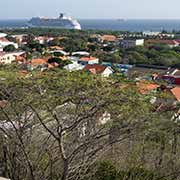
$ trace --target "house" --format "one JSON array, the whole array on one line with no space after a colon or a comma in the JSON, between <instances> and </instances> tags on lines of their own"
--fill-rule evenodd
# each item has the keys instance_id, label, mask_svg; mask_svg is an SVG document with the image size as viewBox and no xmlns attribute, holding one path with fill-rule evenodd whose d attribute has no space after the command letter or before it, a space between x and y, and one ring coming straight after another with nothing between
<instances>
[{"instance_id":1,"label":"house","mask_svg":"<svg viewBox=\"0 0 180 180\"><path fill-rule=\"evenodd\" d=\"M90 64L98 64L99 63L99 59L95 57L80 57L82 58L78 59L78 63L83 65Z\"/></svg>"},{"instance_id":2,"label":"house","mask_svg":"<svg viewBox=\"0 0 180 180\"><path fill-rule=\"evenodd\" d=\"M170 90L171 92L179 103L180 101L180 87L175 87Z\"/></svg>"},{"instance_id":3,"label":"house","mask_svg":"<svg viewBox=\"0 0 180 180\"><path fill-rule=\"evenodd\" d=\"M171 48L179 46L180 43L179 40L173 40L159 39L149 39L145 41L146 46L147 45L160 44L169 46Z\"/></svg>"},{"instance_id":4,"label":"house","mask_svg":"<svg viewBox=\"0 0 180 180\"><path fill-rule=\"evenodd\" d=\"M117 37L113 35L104 35L100 37L101 42L115 42L117 39Z\"/></svg>"},{"instance_id":5,"label":"house","mask_svg":"<svg viewBox=\"0 0 180 180\"><path fill-rule=\"evenodd\" d=\"M138 89L138 91L142 94L147 94L157 90L158 87L159 89L160 85L154 83L143 81L139 81L141 82L137 82L136 85Z\"/></svg>"},{"instance_id":6,"label":"house","mask_svg":"<svg viewBox=\"0 0 180 180\"><path fill-rule=\"evenodd\" d=\"M48 69L48 60L47 59L39 58L35 58L37 59L32 59L29 65L29 68L30 70L39 69L42 71Z\"/></svg>"},{"instance_id":7,"label":"house","mask_svg":"<svg viewBox=\"0 0 180 180\"><path fill-rule=\"evenodd\" d=\"M84 67L83 65L77 63L77 61L73 61L72 64L69 64L64 67L64 69L65 69L71 72L72 71L82 70Z\"/></svg>"},{"instance_id":8,"label":"house","mask_svg":"<svg viewBox=\"0 0 180 180\"><path fill-rule=\"evenodd\" d=\"M26 61L25 57L19 55L15 55L16 61L18 64L22 64L26 63Z\"/></svg>"},{"instance_id":9,"label":"house","mask_svg":"<svg viewBox=\"0 0 180 180\"><path fill-rule=\"evenodd\" d=\"M43 44L47 42L47 43L55 39L53 37L41 36L37 36L39 37L35 37L34 40L37 41L39 42L37 43Z\"/></svg>"},{"instance_id":10,"label":"house","mask_svg":"<svg viewBox=\"0 0 180 180\"><path fill-rule=\"evenodd\" d=\"M16 49L18 48L18 44L13 42L11 42L7 39L4 37L0 37L0 46L3 48L9 45L13 45Z\"/></svg>"},{"instance_id":11,"label":"house","mask_svg":"<svg viewBox=\"0 0 180 180\"><path fill-rule=\"evenodd\" d=\"M68 56L70 54L62 50L53 50L49 52L52 54L57 53L58 55L58 53L63 55L64 56Z\"/></svg>"},{"instance_id":12,"label":"house","mask_svg":"<svg viewBox=\"0 0 180 180\"><path fill-rule=\"evenodd\" d=\"M173 69L169 71L166 73L166 74L161 77L161 78L171 84L180 85L180 69Z\"/></svg>"},{"instance_id":13,"label":"house","mask_svg":"<svg viewBox=\"0 0 180 180\"><path fill-rule=\"evenodd\" d=\"M13 38L15 38L16 42L18 45L22 45L27 44L28 36L27 34L22 34L18 35L12 35Z\"/></svg>"},{"instance_id":14,"label":"house","mask_svg":"<svg viewBox=\"0 0 180 180\"><path fill-rule=\"evenodd\" d=\"M84 68L84 70L93 74L99 74L104 77L109 77L112 73L113 75L113 71L114 72L112 68L108 66L105 66L97 64L87 64Z\"/></svg>"},{"instance_id":15,"label":"house","mask_svg":"<svg viewBox=\"0 0 180 180\"><path fill-rule=\"evenodd\" d=\"M143 36L147 37L150 36L159 36L160 34L160 32L146 31L144 31L143 34Z\"/></svg>"},{"instance_id":16,"label":"house","mask_svg":"<svg viewBox=\"0 0 180 180\"><path fill-rule=\"evenodd\" d=\"M49 50L63 50L65 48L58 46L51 46L50 45Z\"/></svg>"},{"instance_id":17,"label":"house","mask_svg":"<svg viewBox=\"0 0 180 180\"><path fill-rule=\"evenodd\" d=\"M2 33L0 33L0 38L6 37L7 35L8 34Z\"/></svg>"},{"instance_id":18,"label":"house","mask_svg":"<svg viewBox=\"0 0 180 180\"><path fill-rule=\"evenodd\" d=\"M90 56L90 53L85 51L76 51L78 52L74 52L73 51L72 56Z\"/></svg>"},{"instance_id":19,"label":"house","mask_svg":"<svg viewBox=\"0 0 180 180\"><path fill-rule=\"evenodd\" d=\"M121 44L122 47L126 49L129 48L137 46L144 46L144 39L126 39L122 40L120 44Z\"/></svg>"},{"instance_id":20,"label":"house","mask_svg":"<svg viewBox=\"0 0 180 180\"><path fill-rule=\"evenodd\" d=\"M10 53L0 52L0 63L3 64L10 64L14 61L16 60L16 56L19 56L25 53L23 52L14 52Z\"/></svg>"},{"instance_id":21,"label":"house","mask_svg":"<svg viewBox=\"0 0 180 180\"><path fill-rule=\"evenodd\" d=\"M0 52L3 52L3 47L4 46L0 45Z\"/></svg>"}]
</instances>

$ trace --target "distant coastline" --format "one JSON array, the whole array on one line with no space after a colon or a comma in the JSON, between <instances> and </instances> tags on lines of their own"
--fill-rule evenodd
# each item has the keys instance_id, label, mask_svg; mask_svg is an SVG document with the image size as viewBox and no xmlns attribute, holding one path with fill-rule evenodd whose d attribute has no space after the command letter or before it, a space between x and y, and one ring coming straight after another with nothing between
<instances>
[{"instance_id":1,"label":"distant coastline","mask_svg":"<svg viewBox=\"0 0 180 180\"><path fill-rule=\"evenodd\" d=\"M81 25L83 30L91 29L96 30L94 29L101 30L114 30L131 31L131 32L135 31L139 32L146 31L160 31L164 30L169 31L174 31L172 30L180 31L180 19L125 19L125 21L120 21L117 19L79 19L79 21ZM11 19L3 20L4 19L0 20L0 28L26 28L27 26L27 21L30 19Z\"/></svg>"}]
</instances>

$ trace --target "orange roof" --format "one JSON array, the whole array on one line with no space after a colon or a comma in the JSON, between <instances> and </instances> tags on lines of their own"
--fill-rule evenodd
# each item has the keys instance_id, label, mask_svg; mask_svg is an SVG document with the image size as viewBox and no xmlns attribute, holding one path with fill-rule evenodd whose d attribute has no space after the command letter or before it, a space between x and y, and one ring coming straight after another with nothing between
<instances>
[{"instance_id":1,"label":"orange roof","mask_svg":"<svg viewBox=\"0 0 180 180\"><path fill-rule=\"evenodd\" d=\"M157 84L143 82L139 82L138 84L137 82L138 89L141 94L145 94L148 93L148 92L158 88L160 86Z\"/></svg>"},{"instance_id":2,"label":"orange roof","mask_svg":"<svg viewBox=\"0 0 180 180\"><path fill-rule=\"evenodd\" d=\"M172 45L176 45L179 43L174 40L170 40L160 39L150 39L145 41L147 43L154 43L165 44Z\"/></svg>"},{"instance_id":3,"label":"orange roof","mask_svg":"<svg viewBox=\"0 0 180 180\"><path fill-rule=\"evenodd\" d=\"M176 87L172 89L171 90L172 93L178 101L180 101L180 87Z\"/></svg>"},{"instance_id":4,"label":"orange roof","mask_svg":"<svg viewBox=\"0 0 180 180\"><path fill-rule=\"evenodd\" d=\"M50 46L50 49L63 50L65 48L58 46Z\"/></svg>"},{"instance_id":5,"label":"orange roof","mask_svg":"<svg viewBox=\"0 0 180 180\"><path fill-rule=\"evenodd\" d=\"M52 64L48 64L48 68L50 69L56 67Z\"/></svg>"},{"instance_id":6,"label":"orange roof","mask_svg":"<svg viewBox=\"0 0 180 180\"><path fill-rule=\"evenodd\" d=\"M104 35L100 38L104 41L116 41L116 36L112 35Z\"/></svg>"},{"instance_id":7,"label":"orange roof","mask_svg":"<svg viewBox=\"0 0 180 180\"><path fill-rule=\"evenodd\" d=\"M88 62L86 61L96 60L98 58L92 57L84 57L80 58L81 61L85 61Z\"/></svg>"},{"instance_id":8,"label":"orange roof","mask_svg":"<svg viewBox=\"0 0 180 180\"><path fill-rule=\"evenodd\" d=\"M85 66L84 70L86 70L92 73L93 74L99 74L103 72L107 67L102 65L97 64L93 64L91 65L89 64Z\"/></svg>"},{"instance_id":9,"label":"orange roof","mask_svg":"<svg viewBox=\"0 0 180 180\"><path fill-rule=\"evenodd\" d=\"M47 59L42 59L38 58L36 59L32 59L31 62L32 65L38 65L47 64Z\"/></svg>"}]
</instances>

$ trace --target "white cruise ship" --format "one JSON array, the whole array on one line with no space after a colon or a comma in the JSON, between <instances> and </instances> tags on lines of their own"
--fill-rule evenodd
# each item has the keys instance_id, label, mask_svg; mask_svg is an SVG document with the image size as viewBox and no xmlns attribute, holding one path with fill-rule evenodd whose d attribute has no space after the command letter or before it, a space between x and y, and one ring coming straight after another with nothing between
<instances>
[{"instance_id":1,"label":"white cruise ship","mask_svg":"<svg viewBox=\"0 0 180 180\"><path fill-rule=\"evenodd\" d=\"M48 18L42 17L44 18L36 17L32 18L28 23L28 26L30 27L34 27L51 28L55 28L70 29L74 29L81 30L81 26L79 22L75 19L69 16L65 16L62 12L58 18Z\"/></svg>"}]
</instances>

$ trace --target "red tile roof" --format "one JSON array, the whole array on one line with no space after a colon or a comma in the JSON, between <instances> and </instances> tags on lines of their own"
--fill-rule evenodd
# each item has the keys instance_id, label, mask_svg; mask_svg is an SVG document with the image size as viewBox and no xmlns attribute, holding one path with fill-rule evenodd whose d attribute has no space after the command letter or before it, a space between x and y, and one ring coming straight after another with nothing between
<instances>
[{"instance_id":1,"label":"red tile roof","mask_svg":"<svg viewBox=\"0 0 180 180\"><path fill-rule=\"evenodd\" d=\"M92 57L83 57L79 59L81 60L79 61L83 61L87 62L92 60L96 60L98 58Z\"/></svg>"},{"instance_id":2,"label":"red tile roof","mask_svg":"<svg viewBox=\"0 0 180 180\"><path fill-rule=\"evenodd\" d=\"M113 41L111 42L116 41L117 37L116 39L116 36L112 35L103 35L101 38L101 40L106 41Z\"/></svg>"},{"instance_id":3,"label":"red tile roof","mask_svg":"<svg viewBox=\"0 0 180 180\"><path fill-rule=\"evenodd\" d=\"M171 90L172 93L178 101L180 101L180 87L176 87L172 89Z\"/></svg>"},{"instance_id":4,"label":"red tile roof","mask_svg":"<svg viewBox=\"0 0 180 180\"><path fill-rule=\"evenodd\" d=\"M44 59L39 58L35 59L32 59L31 62L32 65L38 65L47 64L47 59Z\"/></svg>"},{"instance_id":5,"label":"red tile roof","mask_svg":"<svg viewBox=\"0 0 180 180\"><path fill-rule=\"evenodd\" d=\"M138 82L137 85L138 89L141 94L145 94L149 92L150 91L157 89L159 87L161 87L157 84L155 84L147 82Z\"/></svg>"},{"instance_id":6,"label":"red tile roof","mask_svg":"<svg viewBox=\"0 0 180 180\"><path fill-rule=\"evenodd\" d=\"M85 66L84 70L86 70L92 73L93 74L99 74L103 73L103 71L108 67L101 65L97 64L93 64L91 65L89 64Z\"/></svg>"},{"instance_id":7,"label":"red tile roof","mask_svg":"<svg viewBox=\"0 0 180 180\"><path fill-rule=\"evenodd\" d=\"M177 45L180 43L175 40L167 40L161 39L163 40L159 39L150 39L145 41L147 43L155 43L164 44L173 45Z\"/></svg>"}]
</instances>

